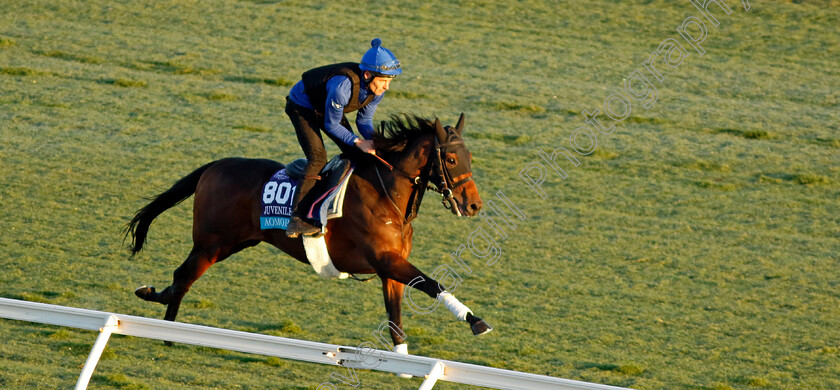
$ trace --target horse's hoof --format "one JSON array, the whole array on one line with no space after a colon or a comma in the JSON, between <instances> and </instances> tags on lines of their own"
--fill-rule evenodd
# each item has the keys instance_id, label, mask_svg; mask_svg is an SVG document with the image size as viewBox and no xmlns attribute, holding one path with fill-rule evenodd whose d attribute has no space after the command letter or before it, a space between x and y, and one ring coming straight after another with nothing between
<instances>
[{"instance_id":1,"label":"horse's hoof","mask_svg":"<svg viewBox=\"0 0 840 390\"><path fill-rule=\"evenodd\" d=\"M479 320L479 321L471 325L472 332L473 332L475 336L482 335L488 333L493 330L493 328L483 320Z\"/></svg>"},{"instance_id":2,"label":"horse's hoof","mask_svg":"<svg viewBox=\"0 0 840 390\"><path fill-rule=\"evenodd\" d=\"M466 321L470 323L472 332L476 336L488 333L494 329L483 320L475 316L471 314L473 313L468 313Z\"/></svg>"},{"instance_id":3,"label":"horse's hoof","mask_svg":"<svg viewBox=\"0 0 840 390\"><path fill-rule=\"evenodd\" d=\"M150 300L149 296L155 293L156 291L154 287L152 286L145 286L145 285L136 289L134 293L138 297L144 300Z\"/></svg>"}]
</instances>

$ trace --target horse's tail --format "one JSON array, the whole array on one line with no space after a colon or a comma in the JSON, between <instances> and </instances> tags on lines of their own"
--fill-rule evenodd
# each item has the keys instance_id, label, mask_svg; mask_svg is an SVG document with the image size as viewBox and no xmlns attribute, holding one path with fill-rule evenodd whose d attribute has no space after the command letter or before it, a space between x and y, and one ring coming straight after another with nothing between
<instances>
[{"instance_id":1,"label":"horse's tail","mask_svg":"<svg viewBox=\"0 0 840 390\"><path fill-rule=\"evenodd\" d=\"M152 221L158 216L166 210L175 206L192 195L196 190L199 179L208 168L216 162L214 161L203 166L177 181L171 188L155 197L151 202L139 210L125 227L125 238L132 235L132 243L129 247L132 256L138 253L142 248Z\"/></svg>"}]
</instances>

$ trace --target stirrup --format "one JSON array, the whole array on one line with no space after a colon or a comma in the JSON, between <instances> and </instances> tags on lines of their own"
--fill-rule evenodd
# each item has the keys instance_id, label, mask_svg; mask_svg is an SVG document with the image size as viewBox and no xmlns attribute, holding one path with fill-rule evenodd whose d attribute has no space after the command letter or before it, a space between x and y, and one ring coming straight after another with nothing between
<instances>
[{"instance_id":1,"label":"stirrup","mask_svg":"<svg viewBox=\"0 0 840 390\"><path fill-rule=\"evenodd\" d=\"M291 238L297 238L300 234L307 235L313 235L321 233L321 229L309 223L298 217L293 216L290 221L286 229L286 235Z\"/></svg>"}]
</instances>

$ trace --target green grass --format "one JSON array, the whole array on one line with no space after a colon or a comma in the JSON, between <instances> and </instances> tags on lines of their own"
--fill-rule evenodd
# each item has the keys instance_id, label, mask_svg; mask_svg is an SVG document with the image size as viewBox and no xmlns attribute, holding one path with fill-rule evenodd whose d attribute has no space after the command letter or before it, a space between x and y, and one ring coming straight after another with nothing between
<instances>
[{"instance_id":1,"label":"green grass","mask_svg":"<svg viewBox=\"0 0 840 390\"><path fill-rule=\"evenodd\" d=\"M105 79L101 80L102 83L109 84L121 87L129 88L134 87L146 87L147 85L146 81L137 80L133 80L122 78L118 78L114 79Z\"/></svg>"},{"instance_id":2,"label":"green grass","mask_svg":"<svg viewBox=\"0 0 840 390\"><path fill-rule=\"evenodd\" d=\"M95 57L84 56L57 50L50 51L44 52L33 51L33 54L41 55L54 58L70 61L92 64L100 64L106 61L102 59Z\"/></svg>"},{"instance_id":3,"label":"green grass","mask_svg":"<svg viewBox=\"0 0 840 390\"><path fill-rule=\"evenodd\" d=\"M584 125L583 111L603 110L603 103L666 37L680 39L675 26L698 11L688 2L649 1L393 2L212 1L66 2L4 1L0 31L0 297L161 318L165 307L138 300L131 291L144 283L164 288L191 246L191 202L163 214L152 227L145 252L130 260L119 231L145 201L205 162L230 155L289 161L302 155L282 106L289 89L306 69L331 62L358 60L376 35L405 65L377 112L377 121L397 112L412 112L453 124L461 112L467 113L466 141L474 156L473 170L485 202L501 189L527 216L501 245L503 255L493 267L467 254L473 272L454 293L497 330L478 339L441 309L424 316L404 308L404 322L414 354L641 389L840 389L840 310L838 254L840 250L840 71L840 9L837 1L752 1L750 13L731 0L732 15L716 14L722 25L709 28L702 58L686 44L689 55L677 69L664 66L656 103L649 110L633 99L632 113L607 136L597 131L598 147L576 167L557 158L570 177L564 180L548 169L543 201L517 175L527 163L541 161L537 151L568 147L571 132ZM325 281L277 250L261 244L212 267L189 291L179 321L345 345L360 345L385 317L379 282ZM244 388L316 389L335 368L212 349L115 335L96 370L91 389ZM97 333L0 319L0 389L71 388ZM482 221L453 218L430 193L416 222L412 263L427 273L450 261L450 255ZM362 389L418 388L421 380L359 371ZM435 389L466 388L440 382Z\"/></svg>"},{"instance_id":4,"label":"green grass","mask_svg":"<svg viewBox=\"0 0 840 390\"><path fill-rule=\"evenodd\" d=\"M227 81L244 83L253 84L263 84L275 86L290 87L294 85L294 81L289 80L284 78L270 78L266 77L244 76L225 76L223 80Z\"/></svg>"}]
</instances>

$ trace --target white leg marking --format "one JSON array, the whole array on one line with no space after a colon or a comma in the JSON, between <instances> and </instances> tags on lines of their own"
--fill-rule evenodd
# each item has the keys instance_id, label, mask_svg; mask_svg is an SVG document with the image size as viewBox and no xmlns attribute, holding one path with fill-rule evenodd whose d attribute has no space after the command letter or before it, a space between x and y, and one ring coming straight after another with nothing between
<instances>
[{"instance_id":1,"label":"white leg marking","mask_svg":"<svg viewBox=\"0 0 840 390\"><path fill-rule=\"evenodd\" d=\"M467 314L472 312L468 307L464 305L450 293L445 291L437 295L437 299L442 302L443 302L446 307L454 314L456 318L462 321L466 321Z\"/></svg>"},{"instance_id":2,"label":"white leg marking","mask_svg":"<svg viewBox=\"0 0 840 390\"><path fill-rule=\"evenodd\" d=\"M408 347L406 343L400 343L402 344L395 345L394 348L394 352L399 354L408 355ZM414 376L407 374L399 374L397 375L401 378L411 378Z\"/></svg>"}]
</instances>

